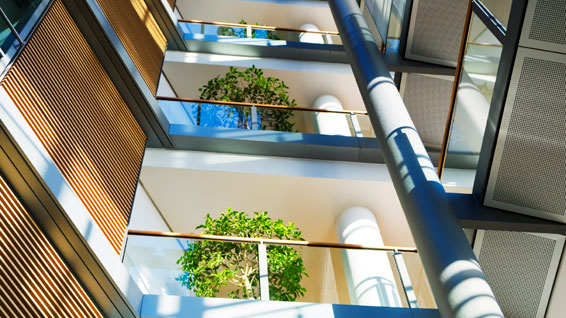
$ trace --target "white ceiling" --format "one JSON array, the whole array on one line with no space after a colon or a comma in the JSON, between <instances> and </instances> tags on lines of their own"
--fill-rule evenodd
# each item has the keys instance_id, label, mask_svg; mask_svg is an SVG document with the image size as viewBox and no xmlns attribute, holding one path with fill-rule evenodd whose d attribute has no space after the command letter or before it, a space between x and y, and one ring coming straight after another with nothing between
<instances>
[{"instance_id":1,"label":"white ceiling","mask_svg":"<svg viewBox=\"0 0 566 318\"><path fill-rule=\"evenodd\" d=\"M266 24L279 27L298 28L305 24L314 24L321 30L332 31L336 31L336 27L330 10L327 2L321 1L293 0L182 0L177 0L176 5L180 12L183 18L219 22L238 22L242 19L251 24Z\"/></svg>"},{"instance_id":2,"label":"white ceiling","mask_svg":"<svg viewBox=\"0 0 566 318\"><path fill-rule=\"evenodd\" d=\"M246 173L222 171L210 171L144 166L141 175L142 184L174 232L188 233L195 232L195 227L203 222L206 213L210 213L214 218L229 207L250 213L254 211L268 211L271 218L281 218L286 222L295 221L307 240L336 242L335 221L341 212L352 206L365 206L375 213L386 245L415 246L399 202L391 183L384 182L306 177Z\"/></svg>"}]
</instances>

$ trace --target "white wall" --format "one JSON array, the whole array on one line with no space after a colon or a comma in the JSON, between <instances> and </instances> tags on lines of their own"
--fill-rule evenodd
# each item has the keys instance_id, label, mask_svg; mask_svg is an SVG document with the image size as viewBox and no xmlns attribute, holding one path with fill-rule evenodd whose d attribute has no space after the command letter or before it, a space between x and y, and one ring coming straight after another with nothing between
<instances>
[{"instance_id":1,"label":"white wall","mask_svg":"<svg viewBox=\"0 0 566 318\"><path fill-rule=\"evenodd\" d=\"M160 213L153 203L142 185L138 184L131 215L130 222L128 227L129 229L138 230L154 231L167 232L172 231L163 219Z\"/></svg>"},{"instance_id":2,"label":"white wall","mask_svg":"<svg viewBox=\"0 0 566 318\"><path fill-rule=\"evenodd\" d=\"M350 65L337 63L312 62L291 60L222 55L174 51L167 51L163 70L175 91L180 97L197 98L200 94L197 90L210 80L218 75L223 75L229 70L229 66L234 66L242 70L253 65L263 70L266 76L273 76L282 80L289 88L289 96L297 101L298 106L311 107L316 99L323 95L333 95L341 101L345 110L366 110Z\"/></svg>"}]
</instances>

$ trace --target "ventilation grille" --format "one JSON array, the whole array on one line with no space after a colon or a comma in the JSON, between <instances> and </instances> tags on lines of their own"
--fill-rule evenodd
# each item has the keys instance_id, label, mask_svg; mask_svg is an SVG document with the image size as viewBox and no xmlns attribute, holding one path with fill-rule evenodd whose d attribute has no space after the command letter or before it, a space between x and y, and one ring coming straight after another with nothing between
<instances>
[{"instance_id":1,"label":"ventilation grille","mask_svg":"<svg viewBox=\"0 0 566 318\"><path fill-rule=\"evenodd\" d=\"M505 109L501 131L496 150L488 194L486 204L515 211L566 222L566 139L566 56L558 54L530 50L520 48L518 56L518 64L515 68ZM545 54L553 59L541 59ZM497 206L500 202L507 206Z\"/></svg>"},{"instance_id":2,"label":"ventilation grille","mask_svg":"<svg viewBox=\"0 0 566 318\"><path fill-rule=\"evenodd\" d=\"M452 66L456 66L460 49L468 5L468 0L414 0L413 4L407 44L407 48L406 57L418 60Z\"/></svg>"},{"instance_id":3,"label":"ventilation grille","mask_svg":"<svg viewBox=\"0 0 566 318\"><path fill-rule=\"evenodd\" d=\"M441 147L443 142L445 128L450 104L453 85L453 78L447 77L436 77L410 73L402 74L402 84L401 89L404 101L417 130L423 142L429 146L437 147Z\"/></svg>"},{"instance_id":4,"label":"ventilation grille","mask_svg":"<svg viewBox=\"0 0 566 318\"><path fill-rule=\"evenodd\" d=\"M103 317L44 235L0 175L0 307L0 317Z\"/></svg>"},{"instance_id":5,"label":"ventilation grille","mask_svg":"<svg viewBox=\"0 0 566 318\"><path fill-rule=\"evenodd\" d=\"M161 70L166 44L166 39L158 25L144 0L97 0L98 3L139 72L151 91L155 96Z\"/></svg>"},{"instance_id":6,"label":"ventilation grille","mask_svg":"<svg viewBox=\"0 0 566 318\"><path fill-rule=\"evenodd\" d=\"M539 48L553 51L566 53L566 0L534 0L529 2L527 10L521 38L521 45L534 48Z\"/></svg>"},{"instance_id":7,"label":"ventilation grille","mask_svg":"<svg viewBox=\"0 0 566 318\"><path fill-rule=\"evenodd\" d=\"M53 5L0 85L4 88L51 157L57 167L84 205L116 251L120 251L125 233L145 146L145 136L98 60L61 2L57 0Z\"/></svg>"},{"instance_id":8,"label":"ventilation grille","mask_svg":"<svg viewBox=\"0 0 566 318\"><path fill-rule=\"evenodd\" d=\"M478 231L474 249L477 255L478 259L505 317L523 318L543 317L546 309L564 242L563 237L546 235L546 236L527 233L496 231Z\"/></svg>"}]
</instances>

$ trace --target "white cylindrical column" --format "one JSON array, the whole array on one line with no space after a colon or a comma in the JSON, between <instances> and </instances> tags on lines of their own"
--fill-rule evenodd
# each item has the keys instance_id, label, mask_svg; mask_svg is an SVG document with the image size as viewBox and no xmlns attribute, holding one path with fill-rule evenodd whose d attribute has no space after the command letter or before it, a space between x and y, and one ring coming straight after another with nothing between
<instances>
[{"instance_id":1,"label":"white cylindrical column","mask_svg":"<svg viewBox=\"0 0 566 318\"><path fill-rule=\"evenodd\" d=\"M361 250L342 250L342 256L347 284L351 303L357 305L364 305L394 307L402 306L389 259L386 252ZM363 207L353 207L344 211L338 219L336 226L338 238L341 243L380 246L384 245L376 219L371 211Z\"/></svg>"},{"instance_id":2,"label":"white cylindrical column","mask_svg":"<svg viewBox=\"0 0 566 318\"><path fill-rule=\"evenodd\" d=\"M327 135L336 135L351 136L352 134L350 130L348 114L326 113L323 112L319 113L314 113L313 118L316 133ZM343 110L342 103L335 97L331 95L323 95L316 99L312 107L316 109L335 110Z\"/></svg>"},{"instance_id":3,"label":"white cylindrical column","mask_svg":"<svg viewBox=\"0 0 566 318\"><path fill-rule=\"evenodd\" d=\"M312 43L321 44L325 44L324 40L324 36L323 34L313 33L300 33L299 36L299 42ZM299 29L311 31L319 31L319 29L316 25L312 24L303 24Z\"/></svg>"}]
</instances>

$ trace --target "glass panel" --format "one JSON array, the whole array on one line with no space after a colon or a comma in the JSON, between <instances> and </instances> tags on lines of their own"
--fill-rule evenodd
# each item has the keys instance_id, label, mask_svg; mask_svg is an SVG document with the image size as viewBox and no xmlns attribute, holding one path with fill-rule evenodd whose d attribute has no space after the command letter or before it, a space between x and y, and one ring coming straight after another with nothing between
<instances>
[{"instance_id":1,"label":"glass panel","mask_svg":"<svg viewBox=\"0 0 566 318\"><path fill-rule=\"evenodd\" d=\"M468 188L472 187L486 124L502 50L502 46L476 15L473 14L466 49L462 66L463 70L459 82L455 105L451 131L443 174L443 184L448 185Z\"/></svg>"},{"instance_id":2,"label":"glass panel","mask_svg":"<svg viewBox=\"0 0 566 318\"><path fill-rule=\"evenodd\" d=\"M231 43L264 46L279 46L286 45L286 42L298 42L320 44L342 44L341 40L338 35L304 32L275 30L271 30L254 27L238 27L214 25L194 23L180 22L180 25L183 32L184 39L189 40L199 40L215 42Z\"/></svg>"},{"instance_id":3,"label":"glass panel","mask_svg":"<svg viewBox=\"0 0 566 318\"><path fill-rule=\"evenodd\" d=\"M14 42L16 39L14 35L6 22L0 16L0 48L2 51L0 55L2 58Z\"/></svg>"},{"instance_id":4,"label":"glass panel","mask_svg":"<svg viewBox=\"0 0 566 318\"><path fill-rule=\"evenodd\" d=\"M507 26L511 8L512 4L512 0L481 0L481 2L497 19L503 26Z\"/></svg>"},{"instance_id":5,"label":"glass panel","mask_svg":"<svg viewBox=\"0 0 566 318\"><path fill-rule=\"evenodd\" d=\"M231 265L227 262L220 262L219 253L226 250L239 251L248 258L250 283L257 297L259 290L258 284L259 274L257 262L257 245L253 244L181 239L165 237L157 237L130 235L125 248L123 261L131 276L145 294L162 294L188 296L212 296L199 287L193 275L203 275L212 279L214 273L220 273ZM234 291L236 285L228 283L226 286L220 287L214 296L225 298L232 298L230 292ZM241 292L237 298L243 298Z\"/></svg>"},{"instance_id":6,"label":"glass panel","mask_svg":"<svg viewBox=\"0 0 566 318\"><path fill-rule=\"evenodd\" d=\"M399 47L403 17L404 16L406 0L393 0L391 10L389 22L388 33L387 37L386 50L393 51L398 51Z\"/></svg>"},{"instance_id":7,"label":"glass panel","mask_svg":"<svg viewBox=\"0 0 566 318\"><path fill-rule=\"evenodd\" d=\"M170 132L176 134L183 134L183 131L189 131L192 126L254 130L281 131L314 134L352 136L357 136L352 120L358 121L363 137L375 137L367 115L357 114L353 120L349 114L309 111L293 109L275 109L258 107L209 104L203 104L191 102L170 101L160 100L159 104L170 124Z\"/></svg>"},{"instance_id":8,"label":"glass panel","mask_svg":"<svg viewBox=\"0 0 566 318\"><path fill-rule=\"evenodd\" d=\"M25 24L29 21L35 10L42 1L43 0L0 0L0 5L8 17L10 21L14 26L18 32L21 32L25 26Z\"/></svg>"},{"instance_id":9,"label":"glass panel","mask_svg":"<svg viewBox=\"0 0 566 318\"><path fill-rule=\"evenodd\" d=\"M418 255L414 253L399 253L395 256L393 252L366 250L314 247L303 247L266 244L270 300L276 300L340 304L360 304L374 306L436 308L435 304ZM186 296L209 296L227 298L260 298L259 250L257 244L221 242L202 240L192 240L149 236L129 235L123 261L133 279L145 294L162 294ZM234 271L234 264L242 264L239 271ZM220 281L226 281L225 285L214 287ZM244 290L252 290L244 296ZM248 285L251 289L243 288Z\"/></svg>"}]
</instances>

